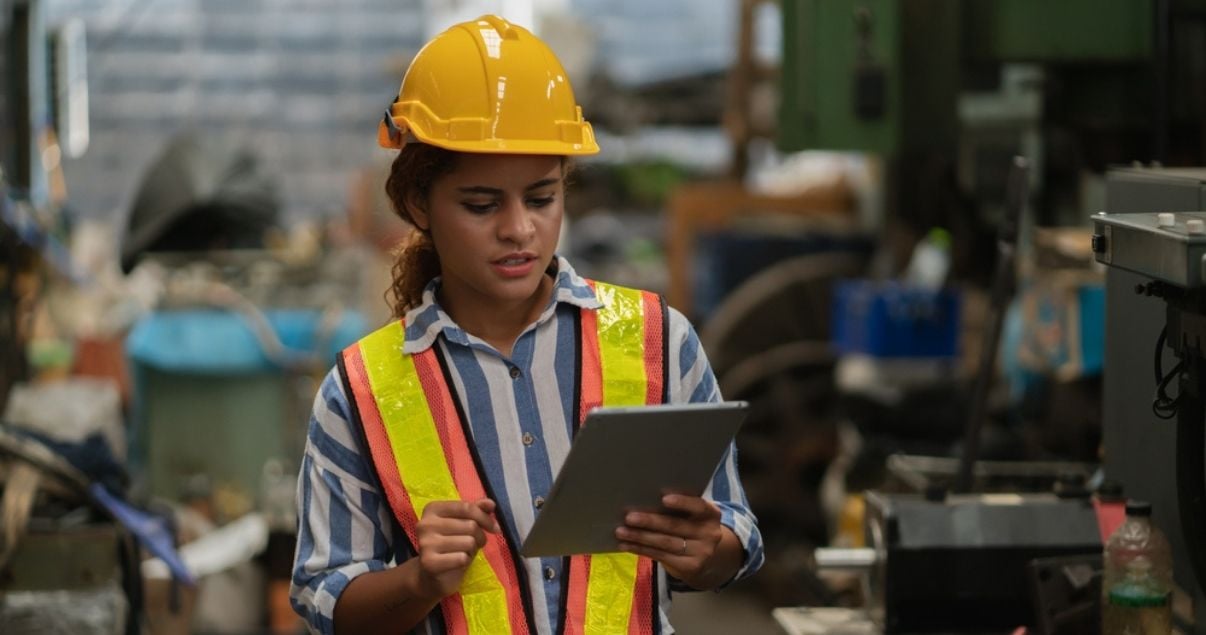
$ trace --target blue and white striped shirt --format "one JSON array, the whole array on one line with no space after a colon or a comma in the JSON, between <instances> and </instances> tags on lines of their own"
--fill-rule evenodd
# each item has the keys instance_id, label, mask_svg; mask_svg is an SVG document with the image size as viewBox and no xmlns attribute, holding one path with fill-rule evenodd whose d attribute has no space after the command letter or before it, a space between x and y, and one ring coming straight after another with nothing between
<instances>
[{"instance_id":1,"label":"blue and white striped shirt","mask_svg":"<svg viewBox=\"0 0 1206 635\"><path fill-rule=\"evenodd\" d=\"M527 533L568 452L573 426L574 370L577 366L574 325L580 310L599 308L595 293L563 258L559 258L554 294L543 314L516 340L510 359L456 325L435 301L438 277L424 291L422 304L407 313L404 352L415 353L436 345L446 360L491 489L495 493L508 540L517 545ZM312 632L333 634L333 611L340 594L355 576L396 565L413 555L383 495L349 413L348 399L335 369L327 375L315 399L298 485L299 530L291 590L292 605L306 620ZM716 381L693 328L682 314L670 308L667 356L670 403L720 401ZM722 509L722 523L733 531L744 547L744 562L735 579L753 574L763 563L762 540L737 474L735 448L731 447L704 495ZM524 559L539 634L554 634L560 621L563 558ZM686 589L658 567L662 633L674 632L666 616L670 605L670 588ZM438 609L424 623L418 632L443 632Z\"/></svg>"}]
</instances>

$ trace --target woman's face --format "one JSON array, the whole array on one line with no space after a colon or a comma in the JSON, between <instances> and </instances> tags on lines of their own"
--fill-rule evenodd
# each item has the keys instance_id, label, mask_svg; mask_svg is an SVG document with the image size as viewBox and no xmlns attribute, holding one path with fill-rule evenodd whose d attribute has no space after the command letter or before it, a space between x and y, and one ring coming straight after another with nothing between
<instances>
[{"instance_id":1,"label":"woman's face","mask_svg":"<svg viewBox=\"0 0 1206 635\"><path fill-rule=\"evenodd\" d=\"M545 271L553 258L562 221L564 188L562 158L555 156L464 154L458 156L455 170L433 182L425 210L421 205L410 205L412 216L419 227L429 231L440 259L443 281L442 294L450 301L463 305L515 304L537 299Z\"/></svg>"}]
</instances>

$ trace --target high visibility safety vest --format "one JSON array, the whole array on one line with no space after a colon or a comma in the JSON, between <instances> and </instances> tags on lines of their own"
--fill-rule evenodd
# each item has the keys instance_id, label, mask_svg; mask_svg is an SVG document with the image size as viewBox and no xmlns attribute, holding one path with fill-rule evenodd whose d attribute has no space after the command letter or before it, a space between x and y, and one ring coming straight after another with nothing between
<instances>
[{"instance_id":1,"label":"high visibility safety vest","mask_svg":"<svg viewBox=\"0 0 1206 635\"><path fill-rule=\"evenodd\" d=\"M416 554L416 527L426 505L432 501L495 498L485 479L462 406L456 396L447 363L434 346L414 355L402 354L405 328L399 320L369 335L343 351L338 364L354 415L360 426L389 505ZM576 338L580 361L576 408L578 427L593 407L664 403L667 395L667 315L665 302L656 294L589 281L603 307L580 310ZM573 556L567 558L560 633L571 635L651 635L660 631L657 582L653 560L624 553ZM447 633L480 635L536 633L526 573L516 548L504 535L487 534L487 541L468 568L459 591L441 601L440 608Z\"/></svg>"}]
</instances>

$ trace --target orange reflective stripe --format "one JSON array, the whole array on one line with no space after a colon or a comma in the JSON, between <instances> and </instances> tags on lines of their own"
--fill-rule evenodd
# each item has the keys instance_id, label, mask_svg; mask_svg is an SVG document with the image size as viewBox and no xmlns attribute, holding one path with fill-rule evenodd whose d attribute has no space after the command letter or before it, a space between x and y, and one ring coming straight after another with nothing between
<instances>
[{"instance_id":1,"label":"orange reflective stripe","mask_svg":"<svg viewBox=\"0 0 1206 635\"><path fill-rule=\"evenodd\" d=\"M581 310L580 315L580 328L581 346L580 375L579 382L580 400L578 426L584 424L587 414L593 409L602 405L603 401L603 383L602 379L597 322L596 312L589 310Z\"/></svg>"},{"instance_id":2,"label":"orange reflective stripe","mask_svg":"<svg viewBox=\"0 0 1206 635\"><path fill-rule=\"evenodd\" d=\"M416 526L426 504L439 500L472 500L486 496L454 402L433 348L414 356L401 354L405 330L401 323L393 323L371 334L344 352L345 374L356 404L356 414L368 440L371 456L389 503L413 546L417 546ZM447 632L468 635L503 633L529 634L530 630L515 562L504 536L492 534L468 568L459 592L443 600L440 605Z\"/></svg>"},{"instance_id":3,"label":"orange reflective stripe","mask_svg":"<svg viewBox=\"0 0 1206 635\"><path fill-rule=\"evenodd\" d=\"M642 297L644 320L644 359L646 367L646 377L647 387L645 404L663 404L665 392L665 346L663 305L659 296L650 292L643 292Z\"/></svg>"},{"instance_id":4,"label":"orange reflective stripe","mask_svg":"<svg viewBox=\"0 0 1206 635\"><path fill-rule=\"evenodd\" d=\"M445 380L434 347L413 356L417 373L435 421L446 460L461 500L471 501L486 498L487 494L472 457L451 392ZM502 534L486 533L487 541L478 554L483 555L506 594L508 614L512 633L516 635L529 633L519 579L506 537ZM476 591L492 592L493 580L473 580L467 575L462 587L462 595ZM483 624L476 632L497 632L497 625ZM466 585L483 587L480 589L466 588Z\"/></svg>"},{"instance_id":5,"label":"orange reflective stripe","mask_svg":"<svg viewBox=\"0 0 1206 635\"><path fill-rule=\"evenodd\" d=\"M457 593L449 596L440 602L440 607L444 620L446 635L466 635L470 634L469 623L461 594Z\"/></svg>"},{"instance_id":6,"label":"orange reflective stripe","mask_svg":"<svg viewBox=\"0 0 1206 635\"><path fill-rule=\"evenodd\" d=\"M418 518L401 481L388 437L367 378L359 343L355 343L343 351L343 367L358 418L365 435L372 462L377 471L388 503L412 545L417 545L416 529Z\"/></svg>"},{"instance_id":7,"label":"orange reflective stripe","mask_svg":"<svg viewBox=\"0 0 1206 635\"><path fill-rule=\"evenodd\" d=\"M639 558L635 587L633 591L631 614L628 631L629 635L647 635L654 632L654 620L661 618L655 617L654 594L654 578L655 572L653 560L646 558Z\"/></svg>"},{"instance_id":8,"label":"orange reflective stripe","mask_svg":"<svg viewBox=\"0 0 1206 635\"><path fill-rule=\"evenodd\" d=\"M586 610L587 588L589 579L591 555L576 555L570 557L569 570L569 578L566 590L566 597L562 600L565 607L564 628L564 635L584 635L584 627L586 616Z\"/></svg>"},{"instance_id":9,"label":"orange reflective stripe","mask_svg":"<svg viewBox=\"0 0 1206 635\"><path fill-rule=\"evenodd\" d=\"M372 461L391 509L405 532L412 549L417 552L417 526L419 515L401 479L393 446L376 400L364 359L362 344L367 338L348 347L343 353L344 370L355 407L354 415L364 432ZM464 616L459 597L453 596L440 603L440 608L449 633L461 634L466 633ZM402 324L384 326L402 330ZM373 335L381 336L379 331Z\"/></svg>"},{"instance_id":10,"label":"orange reflective stripe","mask_svg":"<svg viewBox=\"0 0 1206 635\"><path fill-rule=\"evenodd\" d=\"M472 461L452 396L445 385L439 363L435 358L433 348L412 356L417 375L433 419L442 449L445 461L457 491L463 500L475 500L485 496L484 488L477 476L476 469Z\"/></svg>"},{"instance_id":11,"label":"orange reflective stripe","mask_svg":"<svg viewBox=\"0 0 1206 635\"><path fill-rule=\"evenodd\" d=\"M596 405L615 406L660 403L663 399L663 321L660 301L655 295L596 282L588 281L604 306L596 310L581 310L580 426L591 409ZM655 569L651 560L626 553L571 557L565 609L565 630L566 634L607 635L632 632L647 635L653 634L656 607L653 595L653 577ZM634 616L634 609L643 613Z\"/></svg>"}]
</instances>

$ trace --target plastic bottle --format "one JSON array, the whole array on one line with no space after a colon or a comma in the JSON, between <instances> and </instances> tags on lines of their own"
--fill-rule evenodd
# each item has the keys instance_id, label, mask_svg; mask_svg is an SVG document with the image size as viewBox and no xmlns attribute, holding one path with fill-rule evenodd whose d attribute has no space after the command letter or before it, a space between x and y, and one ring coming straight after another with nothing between
<instances>
[{"instance_id":1,"label":"plastic bottle","mask_svg":"<svg viewBox=\"0 0 1206 635\"><path fill-rule=\"evenodd\" d=\"M904 274L905 281L913 285L927 290L936 291L942 288L946 281L951 263L951 234L942 228L933 228L915 247Z\"/></svg>"},{"instance_id":2,"label":"plastic bottle","mask_svg":"<svg viewBox=\"0 0 1206 635\"><path fill-rule=\"evenodd\" d=\"M1102 606L1103 610L1103 635L1166 635L1171 632L1172 569L1170 548L1167 540L1160 530L1151 523L1151 503L1131 500L1126 504L1126 520L1111 536L1105 545Z\"/></svg>"}]
</instances>

